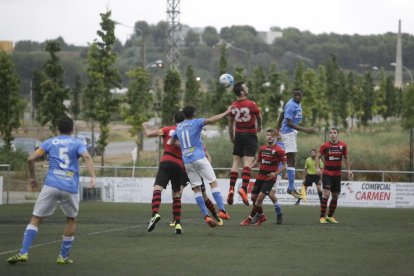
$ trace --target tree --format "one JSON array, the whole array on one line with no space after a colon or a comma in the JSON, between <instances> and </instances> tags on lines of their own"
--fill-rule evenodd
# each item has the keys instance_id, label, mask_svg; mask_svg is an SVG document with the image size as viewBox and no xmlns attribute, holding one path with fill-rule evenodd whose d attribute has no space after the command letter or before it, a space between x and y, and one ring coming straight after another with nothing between
<instances>
[{"instance_id":1,"label":"tree","mask_svg":"<svg viewBox=\"0 0 414 276\"><path fill-rule=\"evenodd\" d=\"M348 124L347 119L350 115L349 110L349 93L347 89L346 77L344 72L341 69L338 73L338 77L339 85L337 93L337 101L341 103L340 107L338 111L339 118L341 119L341 123L344 128L346 129L348 128Z\"/></svg>"},{"instance_id":2,"label":"tree","mask_svg":"<svg viewBox=\"0 0 414 276\"><path fill-rule=\"evenodd\" d=\"M301 60L297 63L295 71L294 83L294 85L296 88L300 88L305 89L304 84L304 72L305 70L304 65L302 60Z\"/></svg>"},{"instance_id":3,"label":"tree","mask_svg":"<svg viewBox=\"0 0 414 276\"><path fill-rule=\"evenodd\" d=\"M229 105L232 100L230 92L227 91L227 89L219 84L218 79L215 82L215 89L211 99L212 100L211 104L212 110L210 111L216 114L223 112L223 108ZM219 62L219 66L218 70L219 72L218 76L219 76L226 72L228 65L226 55L226 49L225 45L221 45L221 53ZM221 128L224 128L227 123L225 120L219 120L219 124ZM235 81L240 80L240 78L236 78Z\"/></svg>"},{"instance_id":4,"label":"tree","mask_svg":"<svg viewBox=\"0 0 414 276\"><path fill-rule=\"evenodd\" d=\"M371 72L367 72L364 76L363 80L362 91L365 96L364 98L363 105L363 114L361 118L361 121L364 126L368 126L368 121L372 119L372 107L374 106L375 102L375 96L373 82L371 74Z\"/></svg>"},{"instance_id":5,"label":"tree","mask_svg":"<svg viewBox=\"0 0 414 276\"><path fill-rule=\"evenodd\" d=\"M209 47L213 47L215 45L219 42L219 35L215 27L207 26L204 30L203 35L202 33L202 38L205 44L209 46Z\"/></svg>"},{"instance_id":6,"label":"tree","mask_svg":"<svg viewBox=\"0 0 414 276\"><path fill-rule=\"evenodd\" d=\"M387 111L386 93L386 82L385 73L383 68L381 68L379 81L379 85L378 85L374 87L375 99L375 103L373 107L373 114L376 115L380 115L385 119Z\"/></svg>"},{"instance_id":7,"label":"tree","mask_svg":"<svg viewBox=\"0 0 414 276\"><path fill-rule=\"evenodd\" d=\"M175 69L170 69L167 73L164 80L164 96L162 100L162 111L161 115L162 119L162 125L169 125L173 122L174 114L179 110L180 106L180 95L181 81L179 73Z\"/></svg>"},{"instance_id":8,"label":"tree","mask_svg":"<svg viewBox=\"0 0 414 276\"><path fill-rule=\"evenodd\" d=\"M347 90L349 94L350 100L350 106L349 104L350 109L351 125L351 130L354 126L354 122L355 118L359 123L361 119L364 112L363 111L364 94L360 84L361 84L361 78L357 76L352 72L349 72L347 76Z\"/></svg>"},{"instance_id":9,"label":"tree","mask_svg":"<svg viewBox=\"0 0 414 276\"><path fill-rule=\"evenodd\" d=\"M319 99L317 97L317 92L319 87L317 87L318 83L317 77L315 72L312 68L307 68L302 77L303 85L298 87L303 87L304 91L304 96L301 102L303 113L303 117L305 124L309 124L309 121L313 125L315 124L319 114L321 110L319 110L317 103Z\"/></svg>"},{"instance_id":10,"label":"tree","mask_svg":"<svg viewBox=\"0 0 414 276\"><path fill-rule=\"evenodd\" d=\"M340 84L339 73L340 70L337 61L336 56L332 54L331 59L327 62L325 71L326 75L327 86L326 95L331 107L332 120L334 125L338 125L340 116L339 112L342 107L344 103L341 103L338 98L339 98L339 93L341 82Z\"/></svg>"},{"instance_id":11,"label":"tree","mask_svg":"<svg viewBox=\"0 0 414 276\"><path fill-rule=\"evenodd\" d=\"M116 59L116 53L112 50L116 40L114 31L115 29L115 23L111 18L111 10L105 13L101 13L101 30L96 31L101 40L95 39L89 48L87 63L87 70L89 82L85 91L84 100L84 105L86 118L91 119L93 123L95 120L99 122L100 133L100 137L97 142L99 147L102 151L101 161L101 165L104 166L104 155L109 133L109 129L108 125L112 113L117 110L118 101L112 98L111 89L120 86L120 77L118 71L114 66Z\"/></svg>"},{"instance_id":12,"label":"tree","mask_svg":"<svg viewBox=\"0 0 414 276\"><path fill-rule=\"evenodd\" d=\"M0 132L5 142L4 146L6 150L11 150L11 142L14 138L12 135L12 130L20 127L20 119L24 109L24 101L19 95L20 91L19 82L16 72L11 59L5 52L0 50Z\"/></svg>"},{"instance_id":13,"label":"tree","mask_svg":"<svg viewBox=\"0 0 414 276\"><path fill-rule=\"evenodd\" d=\"M282 80L281 73L277 69L276 65L274 64L270 67L269 77L268 75L269 83L269 87L268 91L269 95L267 95L267 104L269 109L268 122L273 122L268 126L274 127L279 116L279 112L281 108L282 102L282 93L281 89L282 85Z\"/></svg>"},{"instance_id":14,"label":"tree","mask_svg":"<svg viewBox=\"0 0 414 276\"><path fill-rule=\"evenodd\" d=\"M410 84L405 88L404 99L404 103L402 117L402 127L406 129L409 129L414 128L414 115L413 117L414 111L414 85Z\"/></svg>"},{"instance_id":15,"label":"tree","mask_svg":"<svg viewBox=\"0 0 414 276\"><path fill-rule=\"evenodd\" d=\"M263 67L261 66L256 66L253 71L252 78L248 85L250 93L249 98L256 102L258 106L262 109L263 122L267 122L269 114L268 97L268 92L267 77Z\"/></svg>"},{"instance_id":16,"label":"tree","mask_svg":"<svg viewBox=\"0 0 414 276\"><path fill-rule=\"evenodd\" d=\"M185 91L184 98L184 105L190 104L196 107L198 111L201 111L201 101L202 97L200 89L200 85L199 81L197 81L193 68L190 64L187 68L186 75Z\"/></svg>"},{"instance_id":17,"label":"tree","mask_svg":"<svg viewBox=\"0 0 414 276\"><path fill-rule=\"evenodd\" d=\"M131 126L130 135L137 138L136 143L138 149L141 149L143 144L142 137L142 123L148 120L148 112L146 112L147 108L152 105L152 98L150 92L150 79L149 75L143 68L139 68L129 71L127 74L130 79L130 82L126 96L126 102L129 106L121 110L122 116L125 122ZM139 151L136 153L139 154ZM139 159L139 156L136 157Z\"/></svg>"},{"instance_id":18,"label":"tree","mask_svg":"<svg viewBox=\"0 0 414 276\"><path fill-rule=\"evenodd\" d=\"M37 116L38 111L43 98L41 87L42 82L44 82L46 78L44 74L41 70L34 70L32 76L31 86L32 90L32 95L33 107L31 117L33 121Z\"/></svg>"},{"instance_id":19,"label":"tree","mask_svg":"<svg viewBox=\"0 0 414 276\"><path fill-rule=\"evenodd\" d=\"M37 121L43 126L49 123L49 127L52 132L56 134L57 132L57 125L59 118L66 116L68 110L64 103L64 101L69 99L69 89L65 88L63 78L64 71L57 53L61 51L59 42L53 40L47 42L46 45L45 50L49 53L50 57L43 66L46 78L41 84L41 96L42 100L40 103Z\"/></svg>"},{"instance_id":20,"label":"tree","mask_svg":"<svg viewBox=\"0 0 414 276\"><path fill-rule=\"evenodd\" d=\"M386 111L383 115L383 116L385 120L390 117L397 117L398 115L399 110L397 106L398 102L398 95L396 90L394 86L393 79L392 77L387 77L385 80L385 102L387 103L386 107Z\"/></svg>"},{"instance_id":21,"label":"tree","mask_svg":"<svg viewBox=\"0 0 414 276\"><path fill-rule=\"evenodd\" d=\"M82 85L80 76L77 76L75 82L75 86L72 90L71 109L71 113L73 114L73 118L76 120L77 120L81 111L80 107L81 103L80 104L81 99Z\"/></svg>"}]
</instances>

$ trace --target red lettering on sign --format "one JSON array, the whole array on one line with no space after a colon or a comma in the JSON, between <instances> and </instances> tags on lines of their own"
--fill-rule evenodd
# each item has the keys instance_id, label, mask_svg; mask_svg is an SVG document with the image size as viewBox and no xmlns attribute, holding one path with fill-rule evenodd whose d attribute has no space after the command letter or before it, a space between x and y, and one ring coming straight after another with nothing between
<instances>
[{"instance_id":1,"label":"red lettering on sign","mask_svg":"<svg viewBox=\"0 0 414 276\"><path fill-rule=\"evenodd\" d=\"M372 200L385 201L389 201L391 197L391 192L369 192L371 191L365 192L366 191L362 192L360 191L355 194L355 198L358 200Z\"/></svg>"}]
</instances>

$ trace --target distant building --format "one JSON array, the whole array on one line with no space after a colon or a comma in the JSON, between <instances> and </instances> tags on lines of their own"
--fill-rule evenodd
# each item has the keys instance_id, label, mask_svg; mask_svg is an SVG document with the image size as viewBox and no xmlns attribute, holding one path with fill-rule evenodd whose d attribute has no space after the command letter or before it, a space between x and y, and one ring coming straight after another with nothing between
<instances>
[{"instance_id":1,"label":"distant building","mask_svg":"<svg viewBox=\"0 0 414 276\"><path fill-rule=\"evenodd\" d=\"M273 44L275 40L283 37L283 32L281 28L279 27L271 27L269 31L265 32L258 32L258 37L259 37L267 44Z\"/></svg>"},{"instance_id":2,"label":"distant building","mask_svg":"<svg viewBox=\"0 0 414 276\"><path fill-rule=\"evenodd\" d=\"M12 41L1 41L0 39L0 50L2 50L6 52L12 52L14 50L14 46Z\"/></svg>"}]
</instances>

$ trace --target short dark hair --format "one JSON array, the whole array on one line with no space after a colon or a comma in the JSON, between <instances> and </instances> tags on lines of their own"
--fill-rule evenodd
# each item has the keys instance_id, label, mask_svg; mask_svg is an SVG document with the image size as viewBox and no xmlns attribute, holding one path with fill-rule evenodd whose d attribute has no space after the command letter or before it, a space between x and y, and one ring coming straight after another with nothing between
<instances>
[{"instance_id":1,"label":"short dark hair","mask_svg":"<svg viewBox=\"0 0 414 276\"><path fill-rule=\"evenodd\" d=\"M191 105L188 105L183 108L183 114L186 119L193 118L195 114L196 109L195 107Z\"/></svg>"},{"instance_id":2,"label":"short dark hair","mask_svg":"<svg viewBox=\"0 0 414 276\"><path fill-rule=\"evenodd\" d=\"M317 150L313 148L309 151L312 152L317 152Z\"/></svg>"},{"instance_id":3,"label":"short dark hair","mask_svg":"<svg viewBox=\"0 0 414 276\"><path fill-rule=\"evenodd\" d=\"M67 117L63 117L58 120L58 129L61 134L70 134L73 132L74 122L71 118Z\"/></svg>"},{"instance_id":4,"label":"short dark hair","mask_svg":"<svg viewBox=\"0 0 414 276\"><path fill-rule=\"evenodd\" d=\"M292 93L299 92L301 92L303 95L304 92L302 88L298 87L297 87L293 89Z\"/></svg>"},{"instance_id":5,"label":"short dark hair","mask_svg":"<svg viewBox=\"0 0 414 276\"><path fill-rule=\"evenodd\" d=\"M274 130L275 129L267 129L266 132L272 132L273 134Z\"/></svg>"},{"instance_id":6,"label":"short dark hair","mask_svg":"<svg viewBox=\"0 0 414 276\"><path fill-rule=\"evenodd\" d=\"M336 127L331 127L330 130L336 130L336 131L339 135L339 129Z\"/></svg>"},{"instance_id":7,"label":"short dark hair","mask_svg":"<svg viewBox=\"0 0 414 276\"><path fill-rule=\"evenodd\" d=\"M233 91L236 96L241 96L241 92L243 89L242 85L246 83L243 81L238 81L234 84L233 89Z\"/></svg>"},{"instance_id":8,"label":"short dark hair","mask_svg":"<svg viewBox=\"0 0 414 276\"><path fill-rule=\"evenodd\" d=\"M183 115L183 111L178 111L175 113L174 120L176 124L180 123L185 120L184 113Z\"/></svg>"}]
</instances>

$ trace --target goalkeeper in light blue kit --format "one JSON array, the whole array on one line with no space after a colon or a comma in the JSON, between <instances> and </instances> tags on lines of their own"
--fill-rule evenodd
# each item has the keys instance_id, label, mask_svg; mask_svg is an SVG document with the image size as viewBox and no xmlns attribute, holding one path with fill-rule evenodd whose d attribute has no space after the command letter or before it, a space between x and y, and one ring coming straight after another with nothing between
<instances>
[{"instance_id":1,"label":"goalkeeper in light blue kit","mask_svg":"<svg viewBox=\"0 0 414 276\"><path fill-rule=\"evenodd\" d=\"M6 260L10 264L14 264L27 261L29 249L38 234L38 229L44 218L50 216L54 213L58 201L60 201L61 208L66 217L66 224L64 230L60 253L57 259L57 264L69 264L73 263L69 256L73 241L76 227L76 219L79 209L79 170L78 159L83 156L91 178L89 188L94 188L96 181L95 170L92 159L87 150L85 145L82 141L71 136L74 124L73 120L69 118L63 118L58 121L58 127L60 135L49 139L42 143L40 147L28 157L28 162L32 188L37 186L35 178L35 160L46 154L48 155L49 163L49 170L44 182L44 185L35 204L32 218L25 231L20 252Z\"/></svg>"},{"instance_id":2,"label":"goalkeeper in light blue kit","mask_svg":"<svg viewBox=\"0 0 414 276\"><path fill-rule=\"evenodd\" d=\"M225 210L221 192L217 184L215 173L205 154L205 149L201 139L201 133L204 126L218 121L226 116L231 111L230 107L223 113L207 118L194 118L195 114L195 107L189 105L183 108L183 112L185 119L184 121L177 125L176 131L173 135L173 142L178 140L182 151L182 156L187 174L194 192L196 202L203 214L206 222L210 227L215 227L217 224L215 220L209 216L202 194L201 187L203 177L210 184L213 197L217 204L217 205L224 216L221 218L229 219L230 217Z\"/></svg>"}]
</instances>

